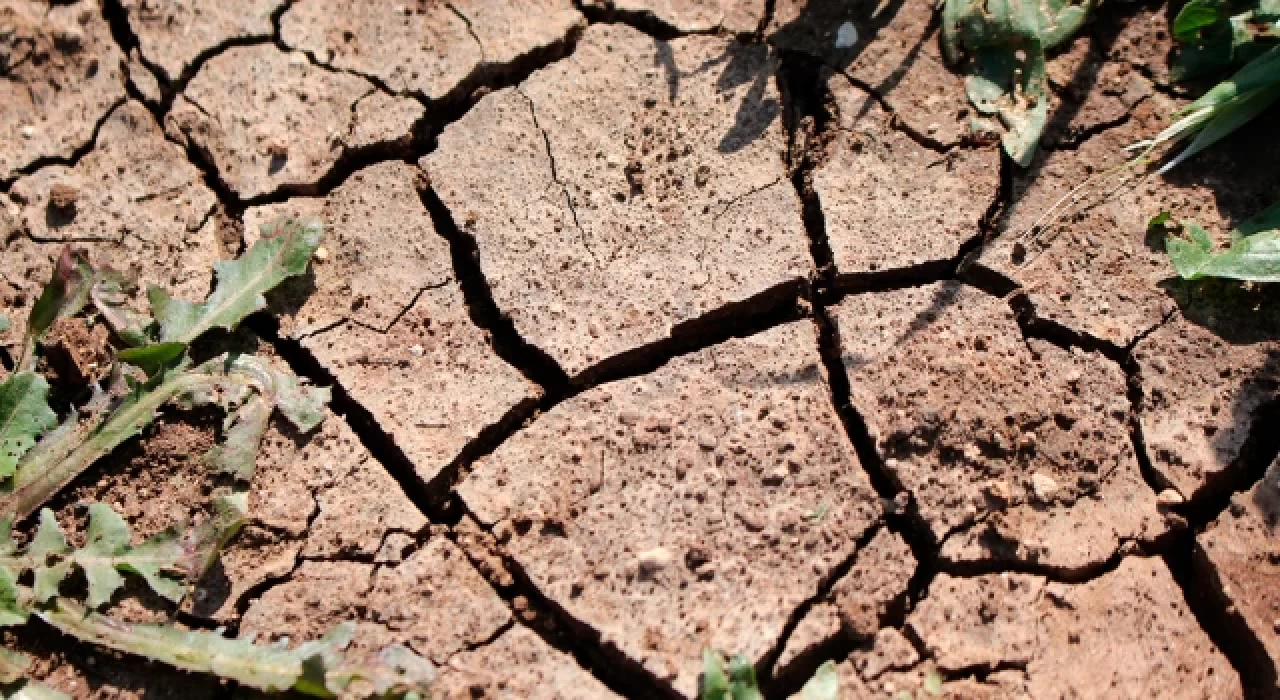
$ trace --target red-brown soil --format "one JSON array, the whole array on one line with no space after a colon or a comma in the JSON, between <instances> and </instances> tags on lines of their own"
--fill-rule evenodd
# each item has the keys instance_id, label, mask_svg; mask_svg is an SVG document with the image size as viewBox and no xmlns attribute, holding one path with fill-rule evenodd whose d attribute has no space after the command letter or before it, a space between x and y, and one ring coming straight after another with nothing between
<instances>
[{"instance_id":1,"label":"red-brown soil","mask_svg":"<svg viewBox=\"0 0 1280 700\"><path fill-rule=\"evenodd\" d=\"M336 392L322 426L307 435L273 422L251 490L249 523L178 612L131 586L109 612L297 643L354 620L357 650L402 643L438 667L437 695L450 698L695 697L705 647L751 659L770 699L792 695L824 660L835 660L844 698L892 698L939 675L944 698L1280 698L1280 552L1276 544L1280 338L1277 293L1265 287L1179 281L1146 222L1162 209L1222 233L1280 193L1274 112L1167 176L1144 179L1046 224L1039 219L1069 189L1123 161L1125 145L1161 130L1187 98L1168 78L1170 6L1111 2L1050 59L1051 121L1032 166L1019 170L972 123L963 80L943 63L933 2L850 3L833 0L571 0L346 3L324 0L160 3L150 0L0 1L0 310L15 323L0 339L9 368L22 325L62 245L191 300L208 292L212 263L238 254L279 214L319 217L327 232L309 273L269 296L270 319L216 342L254 352ZM221 431L217 413L167 410L153 426L81 477L49 504L68 529L82 528L85 502L105 501L141 536L209 516L209 498L225 486L198 459ZM34 676L77 698L221 696L240 689L68 641L37 624L4 632L3 642L37 657ZM49 338L51 376L101 377L104 330L63 322Z\"/></svg>"}]
</instances>

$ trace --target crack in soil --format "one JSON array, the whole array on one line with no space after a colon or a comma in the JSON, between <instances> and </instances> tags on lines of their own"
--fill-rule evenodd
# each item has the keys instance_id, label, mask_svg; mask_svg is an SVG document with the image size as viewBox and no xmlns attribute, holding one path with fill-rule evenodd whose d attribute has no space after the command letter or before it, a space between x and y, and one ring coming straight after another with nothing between
<instances>
[{"instance_id":1,"label":"crack in soil","mask_svg":"<svg viewBox=\"0 0 1280 700\"><path fill-rule=\"evenodd\" d=\"M515 86L515 90L527 103L534 126L541 134L549 164L551 179L560 189L575 226L579 233L581 244L599 268L601 262L590 245L585 231L581 225L577 210L567 184L560 177L557 166L557 162L549 133L540 124L535 103L523 90L520 86Z\"/></svg>"},{"instance_id":2,"label":"crack in soil","mask_svg":"<svg viewBox=\"0 0 1280 700\"><path fill-rule=\"evenodd\" d=\"M469 35L475 42L480 53L482 65L487 63L484 45L475 31L472 21L469 17L457 8L455 4L451 3L446 3L446 7L465 24Z\"/></svg>"},{"instance_id":3,"label":"crack in soil","mask_svg":"<svg viewBox=\"0 0 1280 700\"><path fill-rule=\"evenodd\" d=\"M541 400L523 402L469 443L438 480L424 484L394 440L299 342L280 338L273 321L255 317L249 324L302 376L334 389L333 409L424 514L447 526L444 532L483 571L454 528L466 509L453 490L466 465L495 449L541 411L596 385L651 372L672 358L808 316L818 324L820 348L837 411L874 489L892 507L864 539L885 528L905 538L918 562L917 572L882 626L901 628L910 607L924 597L937 572L966 577L1015 570L1073 584L1088 581L1114 570L1126 556L1163 556L1199 623L1240 674L1251 697L1264 697L1276 684L1276 669L1258 640L1222 596L1221 581L1202 582L1194 573L1194 559L1201 555L1193 535L1226 509L1231 495L1257 483L1280 443L1257 423L1240 466L1227 471L1232 478L1176 509L1190 525L1142 547L1127 540L1104 562L1079 573L1057 571L1017 561L943 562L926 525L907 495L881 462L863 418L849 402L850 385L841 360L840 341L826 307L849 294L878 292L958 278L1013 305L1025 337L1099 352L1120 365L1130 379L1131 433L1144 478L1153 489L1162 485L1151 465L1138 419L1142 396L1131 351L1141 339L1171 319L1171 314L1123 348L1037 316L1015 281L966 266L1016 205L1010 161L1002 157L1000 190L976 236L966 241L955 258L888 272L840 275L834 266L821 206L811 188L812 170L819 164L811 147L830 127L820 108L828 97L801 80L819 84L824 63L784 53L778 81L792 118L789 128L792 183L803 203L803 218L817 272L809 283L788 283L680 325L667 338L605 360L571 379L547 354L525 340L495 303L481 268L474 238L460 230L439 198L428 188L419 191L437 229L449 242L454 268L473 324L490 334L496 353L547 392ZM374 146L345 153L318 182L243 200L222 182L211 157L189 142L180 143L230 216L239 221L248 206L278 202L298 194L323 195L361 168L389 160L413 160L432 149L435 134L464 115L485 91L516 86L533 72L572 55L580 29L499 67L484 60L454 90L437 100L411 95L430 108L414 127L407 147ZM675 692L539 592L517 562L501 553L511 584L490 583L517 617L489 639L471 646L479 649L519 624L527 625L552 646L573 655L582 667L624 697L665 697ZM279 21L293 3L285 2L272 15L272 35L234 38L202 52L173 80L143 55L120 0L105 0L103 13L125 57L136 47L143 66L157 77L165 90L162 105L148 103L126 79L128 95L146 104L160 125L183 88L208 60L233 47L271 43L284 50ZM855 562L858 549L822 583L817 594L793 610L784 631L767 654L762 674L769 697L782 697L796 691L823 659L845 659L860 643L838 637L827 641L774 676L771 668L802 617ZM725 34L723 28L684 33L648 12L625 12L613 7L588 7L578 0L577 7L590 23L623 23L662 41L695 34ZM96 123L92 138L69 156L37 159L0 187L6 191L17 178L49 165L74 165L95 147L99 128L125 100L120 98ZM924 147L944 155L957 147L915 132L891 110L878 90L843 72L845 78L874 97L893 118L890 125ZM245 591L235 605L240 614L274 586L287 582L305 559L299 552L289 574L270 577ZM1130 119L1127 114L1079 133L1074 147ZM551 145L543 130L554 181L562 188L577 225L577 214L566 186L559 180ZM1053 124L1067 124L1081 108L1064 99ZM776 10L771 0L751 42L760 42ZM424 287L386 328L391 328L429 287ZM360 75L380 91L396 95L373 76ZM1141 67L1137 67L1157 91L1169 92ZM1095 31L1107 50L1116 34ZM479 44L469 19L450 5ZM327 70L336 70L307 53L310 62ZM922 640L907 636L927 659ZM1086 78L1082 69L1068 85L1075 85ZM307 529L320 511L316 502ZM966 669L945 677L969 675Z\"/></svg>"},{"instance_id":4,"label":"crack in soil","mask_svg":"<svg viewBox=\"0 0 1280 700\"><path fill-rule=\"evenodd\" d=\"M15 176L3 182L6 191L22 177L32 175L44 168L52 166L64 166L72 169L79 164L81 160L95 149L101 129L113 115L115 111L127 102L128 98L124 97L116 100L108 107L96 122L89 139L84 143L76 147L69 156L42 156L21 167L14 170Z\"/></svg>"},{"instance_id":5,"label":"crack in soil","mask_svg":"<svg viewBox=\"0 0 1280 700\"><path fill-rule=\"evenodd\" d=\"M865 554L864 549L886 526L882 523L868 528L859 538L850 554L829 571L827 575L819 582L816 592L793 609L774 644L760 659L757 670L760 684L766 695L778 696L773 669L800 623L815 605L830 596L836 584L850 572L860 556ZM791 666L796 665L794 660L779 676L785 677Z\"/></svg>"},{"instance_id":6,"label":"crack in soil","mask_svg":"<svg viewBox=\"0 0 1280 700\"><path fill-rule=\"evenodd\" d=\"M1205 554L1198 544L1192 531L1184 531L1172 543L1164 555L1164 560L1177 584L1182 590L1186 603L1200 626L1239 674L1246 700L1266 700L1274 698L1279 681L1276 667L1261 641L1224 594L1224 586L1221 580L1206 581L1200 573L1214 570L1203 561Z\"/></svg>"},{"instance_id":7,"label":"crack in soil","mask_svg":"<svg viewBox=\"0 0 1280 700\"><path fill-rule=\"evenodd\" d=\"M473 543L471 539L459 537L457 531L451 528L446 535L467 557L511 611L515 620L537 634L550 646L573 657L581 667L614 692L625 698L680 698L669 684L656 677L613 645L604 643L599 632L576 618L541 592L524 571L520 564L495 542ZM501 570L485 575L496 560L500 562ZM473 547L485 546L488 556L478 556ZM493 537L489 529L483 529L484 534ZM473 522L477 521L468 513Z\"/></svg>"},{"instance_id":8,"label":"crack in soil","mask_svg":"<svg viewBox=\"0 0 1280 700\"><path fill-rule=\"evenodd\" d=\"M611 0L607 0L603 7L598 5L588 5L582 0L574 0L575 8L585 16L590 24L622 24L660 41L668 41L691 35L713 35L717 33L716 29L689 32L681 30L657 16L654 12L645 10L633 11L618 9Z\"/></svg>"}]
</instances>

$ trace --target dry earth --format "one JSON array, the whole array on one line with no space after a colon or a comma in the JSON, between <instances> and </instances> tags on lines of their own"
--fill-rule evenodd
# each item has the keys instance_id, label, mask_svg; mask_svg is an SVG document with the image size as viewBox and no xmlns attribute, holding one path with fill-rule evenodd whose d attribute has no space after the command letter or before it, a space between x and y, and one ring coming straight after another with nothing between
<instances>
[{"instance_id":1,"label":"dry earth","mask_svg":"<svg viewBox=\"0 0 1280 700\"><path fill-rule=\"evenodd\" d=\"M252 492L253 520L179 614L183 623L299 642L354 619L362 649L403 642L437 665L442 698L694 697L705 646L754 660L769 698L793 695L824 659L836 659L844 698L893 697L940 673L945 698L1280 698L1280 557L1275 530L1280 512L1280 319L1273 290L1178 282L1145 221L1162 208L1222 230L1276 196L1280 145L1258 126L1180 169L1080 210L1031 245L1021 236L1065 190L1122 159L1122 146L1157 131L1185 98L1167 82L1168 6L1112 2L1050 62L1053 119L1030 169L1015 169L989 140L971 132L962 81L942 63L932 2L847 3L834 0L461 0L454 2L0 0L0 308L20 325L63 243L192 299L206 293L212 261L234 256L279 214L319 216L328 233L310 274L271 297L273 316L221 342L262 352L336 392L331 414L312 435L273 426ZM89 498L110 502L142 536L205 510L211 481L194 460L217 435L217 416L173 413L72 485L52 505L70 523ZM225 696L226 686L72 643L35 624L4 638L38 657L37 676L78 698ZM91 378L103 336L68 326L49 339L54 353ZM117 602L115 615L150 620L167 613L145 594Z\"/></svg>"}]
</instances>

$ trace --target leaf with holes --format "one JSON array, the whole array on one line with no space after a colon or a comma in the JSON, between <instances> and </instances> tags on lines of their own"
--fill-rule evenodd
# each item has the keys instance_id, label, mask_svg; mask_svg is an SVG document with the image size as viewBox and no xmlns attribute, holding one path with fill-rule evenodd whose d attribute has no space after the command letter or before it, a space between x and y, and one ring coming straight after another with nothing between
<instances>
[{"instance_id":1,"label":"leaf with holes","mask_svg":"<svg viewBox=\"0 0 1280 700\"><path fill-rule=\"evenodd\" d=\"M971 102L981 113L998 116L1004 128L1002 147L1022 167L1029 166L1047 121L1048 99L1045 52L1070 38L1081 26L1095 3L1091 0L1076 4L1067 0L946 0L943 10L942 43L948 62L961 66L967 56L970 75L966 82L966 89Z\"/></svg>"},{"instance_id":2,"label":"leaf with holes","mask_svg":"<svg viewBox=\"0 0 1280 700\"><path fill-rule=\"evenodd\" d=\"M16 372L0 384L0 480L9 479L15 472L20 459L34 446L41 435L55 427L58 418L48 404L49 385L43 377L33 372Z\"/></svg>"}]
</instances>

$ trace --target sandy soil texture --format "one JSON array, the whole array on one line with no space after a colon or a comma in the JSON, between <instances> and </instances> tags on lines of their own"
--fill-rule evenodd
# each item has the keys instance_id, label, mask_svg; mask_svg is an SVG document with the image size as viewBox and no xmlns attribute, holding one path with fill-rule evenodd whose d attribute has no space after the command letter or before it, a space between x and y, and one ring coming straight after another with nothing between
<instances>
[{"instance_id":1,"label":"sandy soil texture","mask_svg":"<svg viewBox=\"0 0 1280 700\"><path fill-rule=\"evenodd\" d=\"M934 2L810 0L459 0L455 2L0 0L0 311L20 328L63 244L191 300L208 292L212 263L237 256L279 215L318 217L327 231L309 272L269 295L269 313L218 343L255 352L335 392L324 423L308 435L273 422L250 497L252 520L176 614L182 623L297 643L354 620L358 650L403 643L438 667L437 695L448 698L696 698L703 648L743 654L756 665L767 698L792 697L823 661L835 660L844 698L895 698L940 674L945 698L1280 698L1280 437L1280 291L1178 279L1146 222L1162 209L1222 233L1280 193L1275 111L1168 176L1145 179L1044 228L1043 214L1074 185L1123 161L1125 145L1161 130L1188 96L1169 82L1169 5L1109 2L1049 63L1051 121L1033 164L1021 170L973 128L963 80L942 61ZM50 505L64 524L82 523L84 501L110 503L141 537L207 512L212 479L196 458L220 435L220 415L174 410L67 487ZM36 657L36 677L77 698L224 697L242 689L75 643L38 624L3 632L3 642ZM100 379L109 339L104 328L65 321L48 338L51 371ZM168 619L161 602L132 589L110 611L131 620ZM0 333L0 360L11 367L18 331Z\"/></svg>"}]
</instances>

